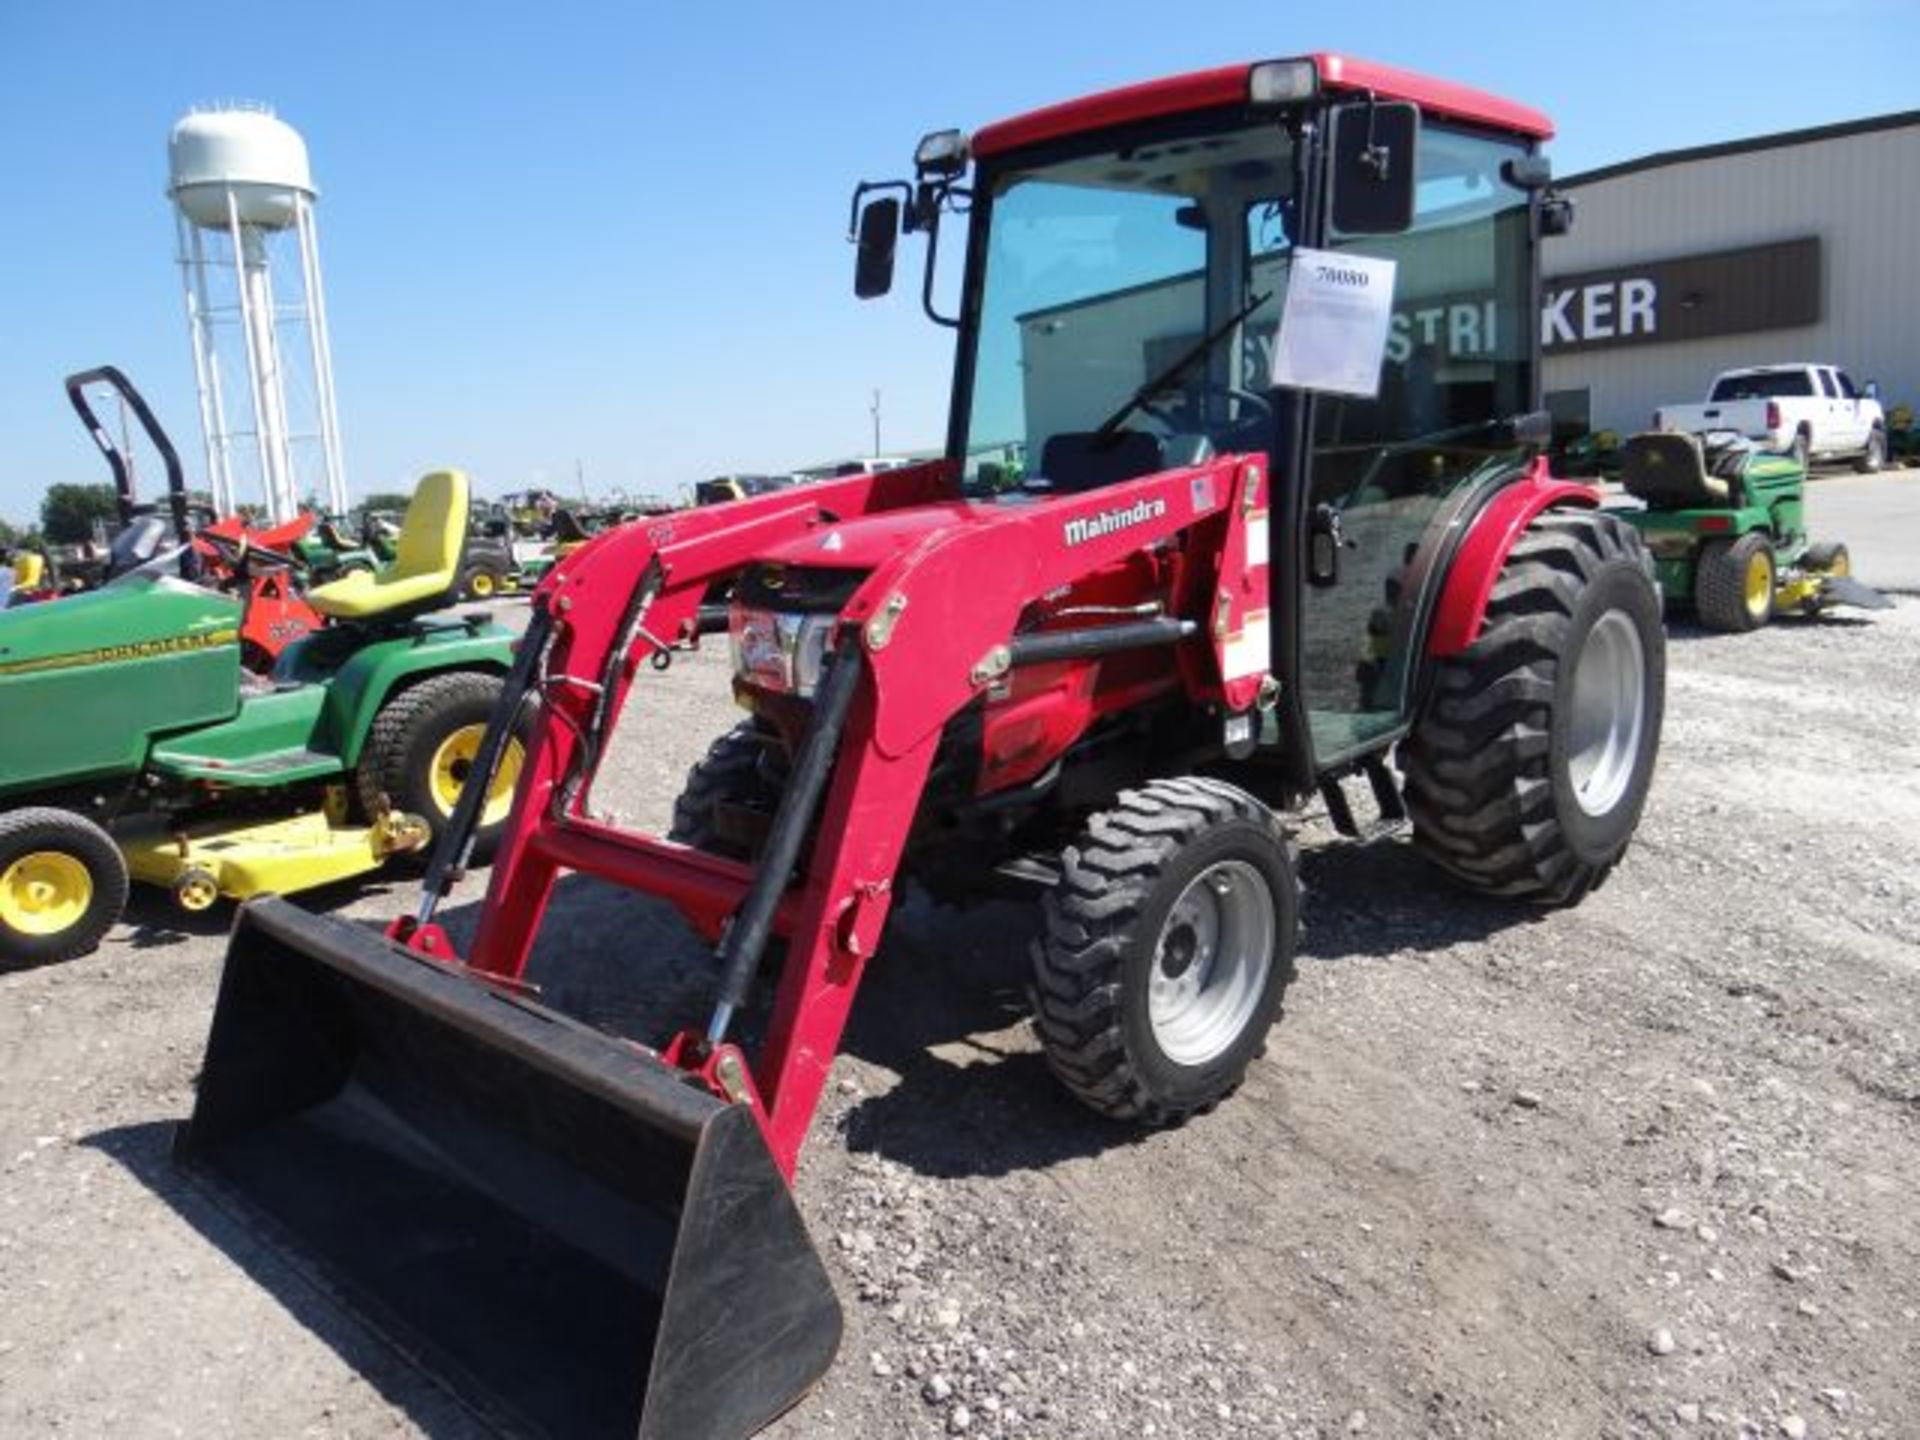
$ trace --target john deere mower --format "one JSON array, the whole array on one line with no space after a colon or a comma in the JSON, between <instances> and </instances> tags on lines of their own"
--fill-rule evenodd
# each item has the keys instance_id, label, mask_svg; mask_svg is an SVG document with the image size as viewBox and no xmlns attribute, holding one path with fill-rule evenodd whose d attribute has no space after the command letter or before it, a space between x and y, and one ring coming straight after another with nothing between
<instances>
[{"instance_id":1,"label":"john deere mower","mask_svg":"<svg viewBox=\"0 0 1920 1440\"><path fill-rule=\"evenodd\" d=\"M194 582L191 541L160 550L93 592L0 615L0 962L30 963L68 958L91 950L124 908L130 879L165 887L189 911L266 892L292 892L376 870L390 855L423 849L451 815L510 660L510 634L483 620L435 613L451 601L465 525L467 477L449 470L423 479L408 510L394 565L317 588L307 598L326 623L287 648L269 678L252 676L241 665L250 591L222 592ZM503 822L520 749L517 738L484 811L483 831Z\"/></svg>"},{"instance_id":2,"label":"john deere mower","mask_svg":"<svg viewBox=\"0 0 1920 1440\"><path fill-rule=\"evenodd\" d=\"M1791 454L1762 451L1732 432L1650 432L1633 436L1621 452L1623 487L1646 508L1619 513L1639 530L1654 559L1666 599L1692 608L1703 627L1726 632L1748 632L1783 614L1812 615L1836 606L1887 609L1891 601L1853 578L1848 548L1839 542L1810 543L1804 527L1805 465Z\"/></svg>"}]
</instances>

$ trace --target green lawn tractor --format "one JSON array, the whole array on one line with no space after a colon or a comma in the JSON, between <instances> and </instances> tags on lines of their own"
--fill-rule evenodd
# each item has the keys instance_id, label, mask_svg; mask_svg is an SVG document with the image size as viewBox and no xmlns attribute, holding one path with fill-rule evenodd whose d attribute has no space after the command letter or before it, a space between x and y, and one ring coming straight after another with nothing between
<instances>
[{"instance_id":1,"label":"green lawn tractor","mask_svg":"<svg viewBox=\"0 0 1920 1440\"><path fill-rule=\"evenodd\" d=\"M394 854L423 850L450 818L511 661L511 634L482 618L439 614L452 598L466 527L468 479L448 470L423 478L407 512L393 563L379 572L357 571L308 595L327 623L287 649L269 677L247 676L240 665L245 596L193 585L180 575L185 546L162 554L92 593L0 613L0 965L67 959L92 949L125 907L130 879L165 887L189 911L266 892L293 892L373 871ZM483 804L485 825L504 825L522 753L516 738Z\"/></svg>"},{"instance_id":2,"label":"green lawn tractor","mask_svg":"<svg viewBox=\"0 0 1920 1440\"><path fill-rule=\"evenodd\" d=\"M1804 526L1805 465L1790 454L1761 451L1732 433L1649 432L1633 436L1621 450L1622 484L1646 508L1622 513L1640 532L1654 558L1666 601L1692 607L1703 627L1739 633L1757 629L1778 614L1810 615L1840 605L1880 609L1892 602L1853 578L1847 548L1838 542L1810 543Z\"/></svg>"}]
</instances>

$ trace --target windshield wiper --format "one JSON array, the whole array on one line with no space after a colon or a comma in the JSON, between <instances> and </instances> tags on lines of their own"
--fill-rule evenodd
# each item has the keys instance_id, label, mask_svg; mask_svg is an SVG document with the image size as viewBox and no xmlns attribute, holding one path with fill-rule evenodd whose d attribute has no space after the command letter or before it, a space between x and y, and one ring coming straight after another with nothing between
<instances>
[{"instance_id":1,"label":"windshield wiper","mask_svg":"<svg viewBox=\"0 0 1920 1440\"><path fill-rule=\"evenodd\" d=\"M1095 429L1095 436L1104 439L1114 436L1121 424L1143 405L1184 375L1191 366L1210 352L1216 344L1272 296L1270 291L1256 295L1242 308L1201 339L1173 363L1134 392L1131 398Z\"/></svg>"}]
</instances>

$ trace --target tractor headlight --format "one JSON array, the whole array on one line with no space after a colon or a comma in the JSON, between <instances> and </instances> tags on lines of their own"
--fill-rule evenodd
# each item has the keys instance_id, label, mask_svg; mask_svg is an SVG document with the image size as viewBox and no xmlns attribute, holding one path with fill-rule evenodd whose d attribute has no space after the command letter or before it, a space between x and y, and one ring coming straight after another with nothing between
<instances>
[{"instance_id":1,"label":"tractor headlight","mask_svg":"<svg viewBox=\"0 0 1920 1440\"><path fill-rule=\"evenodd\" d=\"M736 678L754 687L771 692L807 696L814 692L838 622L838 614L802 614L736 607L730 619L730 644Z\"/></svg>"}]
</instances>

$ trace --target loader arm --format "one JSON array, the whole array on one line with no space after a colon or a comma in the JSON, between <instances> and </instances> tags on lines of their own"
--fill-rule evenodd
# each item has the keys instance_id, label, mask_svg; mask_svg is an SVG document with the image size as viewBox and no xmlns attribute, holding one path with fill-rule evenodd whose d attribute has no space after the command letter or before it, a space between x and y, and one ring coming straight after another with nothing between
<instances>
[{"instance_id":1,"label":"loader arm","mask_svg":"<svg viewBox=\"0 0 1920 1440\"><path fill-rule=\"evenodd\" d=\"M608 536L565 560L537 595L553 626L537 683L543 702L505 842L496 857L470 966L508 985L520 982L557 875L571 869L669 899L709 937L760 900L770 903L770 932L789 941L767 1037L748 1079L723 1030L677 1036L665 1055L725 1098L751 1104L779 1170L790 1177L843 1031L862 969L876 947L892 903L901 855L943 726L1018 662L1014 631L1024 605L1136 552L1193 532L1205 575L1193 585L1179 664L1195 700L1228 712L1249 710L1267 682L1264 460L1230 456L1196 468L1169 471L1068 498L981 508L984 519L937 530L872 571L840 614L839 660L862 667L834 737L813 849L794 880L590 819L580 810L593 767L647 655L697 634L700 596L769 544L898 504L919 503L945 476L936 470L863 477L827 489L716 508ZM415 947L445 956L444 939L424 930ZM796 836L815 818L808 812L785 819ZM812 805L791 786L781 805Z\"/></svg>"}]
</instances>

